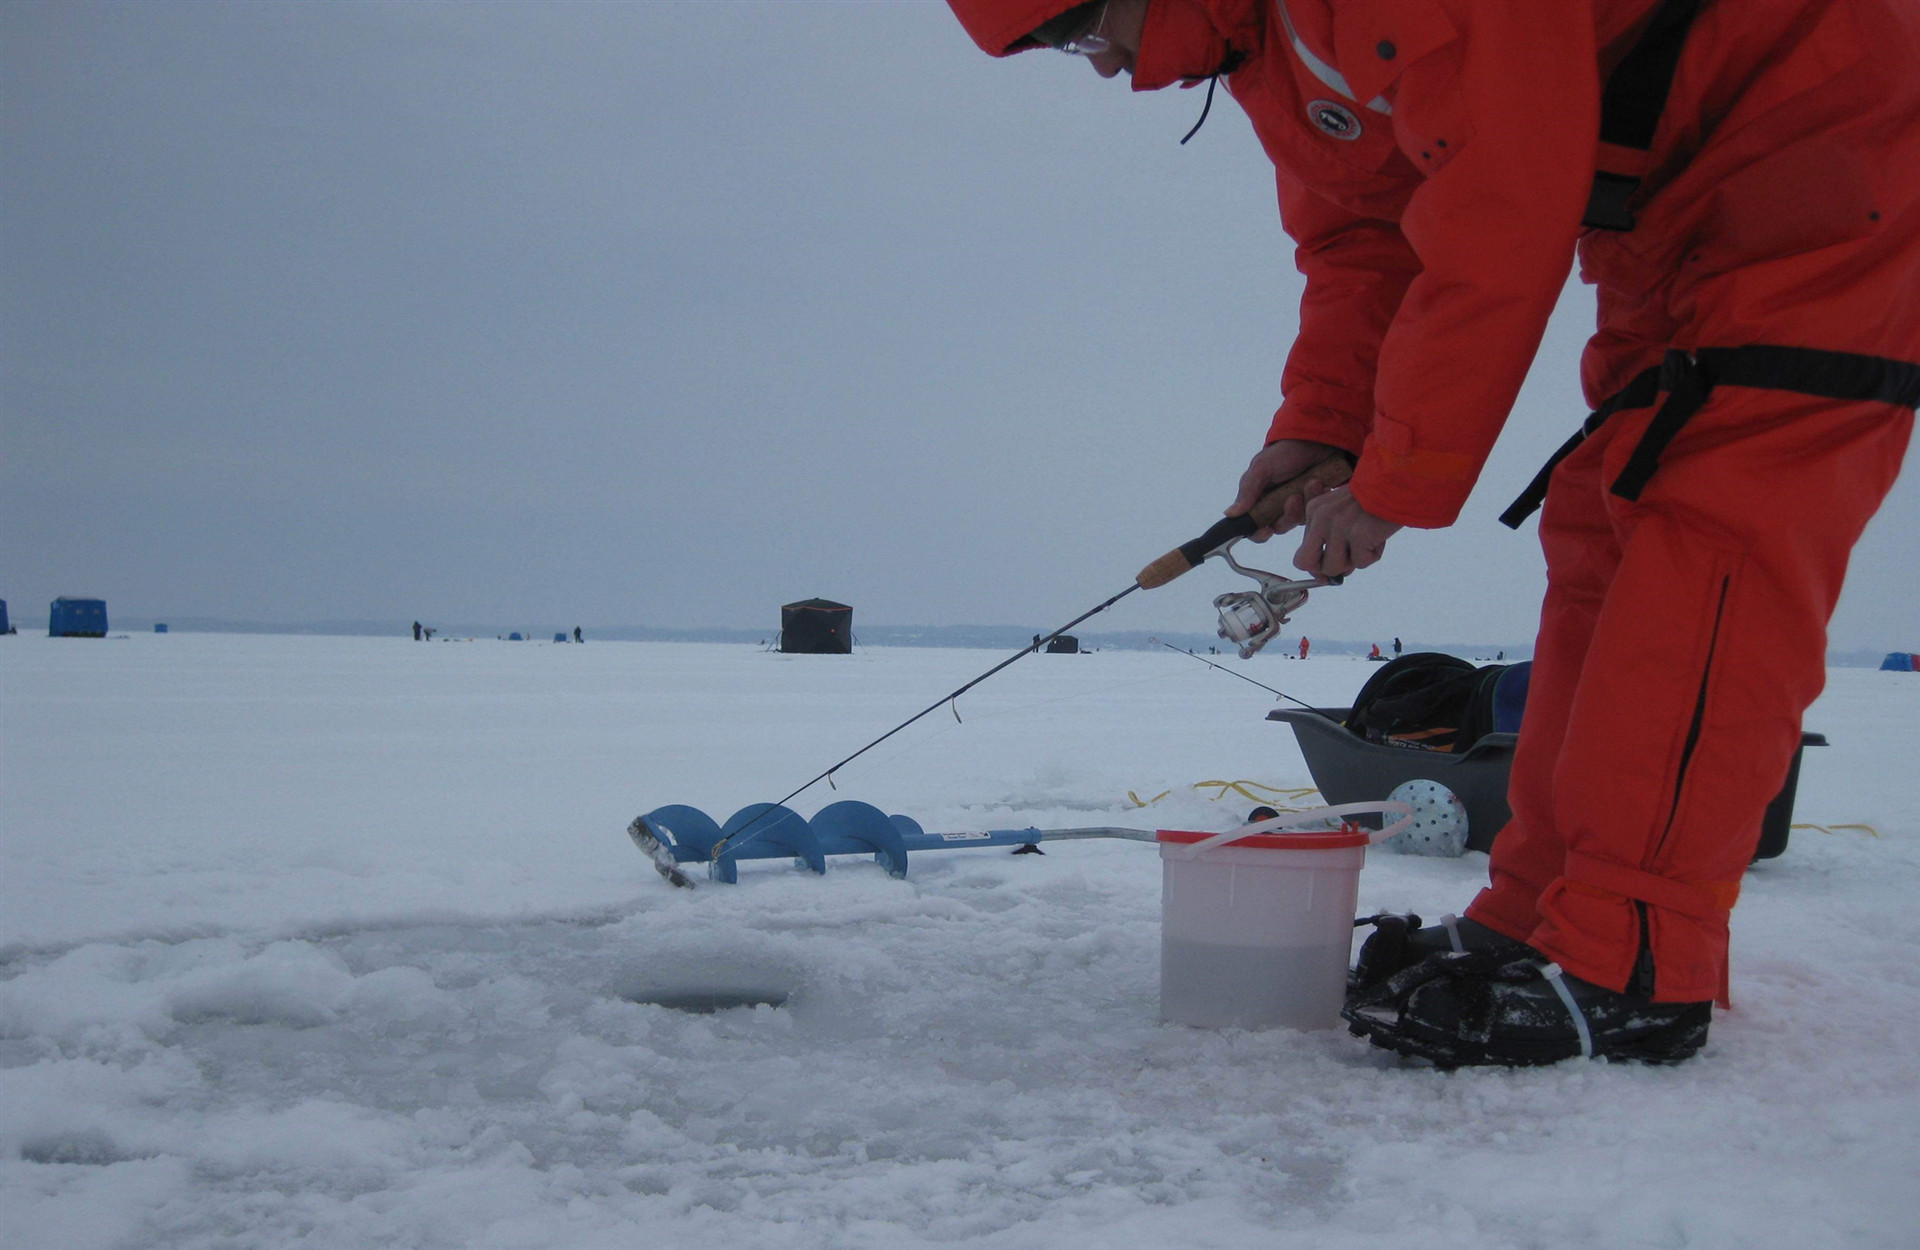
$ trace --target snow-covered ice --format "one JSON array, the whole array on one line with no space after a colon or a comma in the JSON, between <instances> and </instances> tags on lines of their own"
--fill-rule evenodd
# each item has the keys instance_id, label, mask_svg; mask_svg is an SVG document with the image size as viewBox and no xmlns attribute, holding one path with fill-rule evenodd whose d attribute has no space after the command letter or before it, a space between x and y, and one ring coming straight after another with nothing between
<instances>
[{"instance_id":1,"label":"snow-covered ice","mask_svg":"<svg viewBox=\"0 0 1920 1250\"><path fill-rule=\"evenodd\" d=\"M1440 1072L1403 1064L1341 1033L1210 1032L1156 1024L1159 866L1152 847L1112 842L916 854L906 881L844 856L820 879L775 860L743 863L739 886L671 891L622 834L633 814L672 801L726 814L778 796L998 658L978 651L874 649L849 657L786 657L720 644L506 643L174 634L94 641L0 638L0 903L0 1243L8 1247L1017 1247L1913 1247L1920 1169L1919 807L1913 765L1920 677L1840 669L1807 721L1834 745L1807 753L1796 820L1874 829L1796 830L1786 855L1752 870L1735 922L1734 997L1702 1058L1671 1070L1572 1062L1545 1070ZM1286 727L1264 722L1270 695L1169 652L1031 657L910 729L794 803L802 811L856 797L940 829L1107 824L1226 829L1248 804L1197 781L1310 784ZM1362 908L1458 909L1484 877L1484 856L1439 860L1374 853L1362 878ZM1355 660L1260 658L1241 670L1309 701L1343 703L1371 670ZM786 1003L694 1014L633 1001L666 984L750 989Z\"/></svg>"}]
</instances>

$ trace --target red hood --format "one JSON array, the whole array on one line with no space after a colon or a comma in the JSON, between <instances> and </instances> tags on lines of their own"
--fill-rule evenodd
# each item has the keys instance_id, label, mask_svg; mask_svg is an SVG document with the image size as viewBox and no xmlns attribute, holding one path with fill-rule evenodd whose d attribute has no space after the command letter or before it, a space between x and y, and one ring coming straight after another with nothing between
<instances>
[{"instance_id":1,"label":"red hood","mask_svg":"<svg viewBox=\"0 0 1920 1250\"><path fill-rule=\"evenodd\" d=\"M1157 90L1177 82L1192 84L1227 69L1230 47L1244 56L1258 47L1260 26L1257 0L1152 0L1149 6L1132 77L1135 91Z\"/></svg>"},{"instance_id":2,"label":"red hood","mask_svg":"<svg viewBox=\"0 0 1920 1250\"><path fill-rule=\"evenodd\" d=\"M950 7L979 47L992 56L1001 57L1041 45L1022 42L1029 33L1044 23L1076 6L1082 0L949 0Z\"/></svg>"},{"instance_id":3,"label":"red hood","mask_svg":"<svg viewBox=\"0 0 1920 1250\"><path fill-rule=\"evenodd\" d=\"M1133 90L1155 90L1177 82L1204 79L1219 71L1227 57L1229 40L1234 48L1248 53L1257 46L1261 26L1258 0L1150 0L1133 79ZM951 8L978 46L996 58L1039 46L1023 40L1034 28L1074 7L1075 0L947 0Z\"/></svg>"}]
</instances>

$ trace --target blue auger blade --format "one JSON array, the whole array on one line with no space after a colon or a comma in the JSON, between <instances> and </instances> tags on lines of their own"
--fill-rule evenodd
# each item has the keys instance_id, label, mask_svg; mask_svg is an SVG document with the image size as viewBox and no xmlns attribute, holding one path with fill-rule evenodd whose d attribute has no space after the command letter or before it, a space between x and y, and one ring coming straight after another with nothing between
<instances>
[{"instance_id":1,"label":"blue auger blade","mask_svg":"<svg viewBox=\"0 0 1920 1250\"><path fill-rule=\"evenodd\" d=\"M631 840L652 862L657 872L671 884L680 888L693 888L694 882L679 868L672 849L670 835L651 826L647 815L636 816L626 830Z\"/></svg>"},{"instance_id":2,"label":"blue auger blade","mask_svg":"<svg viewBox=\"0 0 1920 1250\"><path fill-rule=\"evenodd\" d=\"M1154 842L1155 831L1104 826L1045 830L1033 828L928 833L911 817L887 814L866 803L848 800L829 805L809 821L782 805L762 803L743 808L721 826L701 810L683 805L662 806L635 820L627 832L654 861L657 868L675 884L692 884L673 870L673 863L706 862L713 880L737 883L737 860L796 857L815 873L825 872L825 855L870 853L894 878L906 876L909 852L1001 846L1036 847L1041 841L1101 838Z\"/></svg>"},{"instance_id":3,"label":"blue auger blade","mask_svg":"<svg viewBox=\"0 0 1920 1250\"><path fill-rule=\"evenodd\" d=\"M850 800L833 803L817 813L811 823L823 851L830 854L872 851L876 862L884 864L892 877L903 878L907 873L908 853L896 821L912 822L904 817L890 818L879 809L865 803Z\"/></svg>"},{"instance_id":4,"label":"blue auger blade","mask_svg":"<svg viewBox=\"0 0 1920 1250\"><path fill-rule=\"evenodd\" d=\"M737 881L736 861L740 859L798 857L816 874L825 874L825 863L818 840L806 819L791 810L775 804L761 803L742 808L727 821L720 831L727 842L718 857L710 860L710 870L714 879L731 884Z\"/></svg>"},{"instance_id":5,"label":"blue auger blade","mask_svg":"<svg viewBox=\"0 0 1920 1250\"><path fill-rule=\"evenodd\" d=\"M656 834L663 837L675 860L682 863L706 861L722 835L720 828L704 811L688 806L675 804L659 807L645 814L644 819Z\"/></svg>"}]
</instances>

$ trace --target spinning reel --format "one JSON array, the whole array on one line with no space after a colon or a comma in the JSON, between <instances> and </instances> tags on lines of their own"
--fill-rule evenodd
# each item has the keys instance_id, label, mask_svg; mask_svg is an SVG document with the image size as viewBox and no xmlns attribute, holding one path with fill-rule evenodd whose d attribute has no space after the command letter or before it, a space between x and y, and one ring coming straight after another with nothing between
<instances>
[{"instance_id":1,"label":"spinning reel","mask_svg":"<svg viewBox=\"0 0 1920 1250\"><path fill-rule=\"evenodd\" d=\"M1307 600L1310 589L1343 582L1342 577L1293 579L1241 565L1232 556L1231 549L1239 540L1235 539L1214 552L1233 570L1258 582L1259 590L1231 592L1217 596L1213 602L1219 617L1218 636L1238 646L1241 659L1250 658L1278 635L1280 628Z\"/></svg>"},{"instance_id":2,"label":"spinning reel","mask_svg":"<svg viewBox=\"0 0 1920 1250\"><path fill-rule=\"evenodd\" d=\"M1299 476L1264 493L1249 512L1217 521L1209 530L1147 565L1126 592L1163 585L1217 554L1231 569L1259 583L1259 590L1223 594L1213 600L1220 620L1218 636L1237 645L1241 658L1249 658L1278 635L1279 628L1306 601L1309 589L1342 583L1341 577L1295 579L1244 566L1233 559L1231 549L1238 541L1280 521L1292 499L1302 497L1313 482L1331 490L1344 484L1351 476L1351 463L1345 456L1334 453Z\"/></svg>"}]
</instances>

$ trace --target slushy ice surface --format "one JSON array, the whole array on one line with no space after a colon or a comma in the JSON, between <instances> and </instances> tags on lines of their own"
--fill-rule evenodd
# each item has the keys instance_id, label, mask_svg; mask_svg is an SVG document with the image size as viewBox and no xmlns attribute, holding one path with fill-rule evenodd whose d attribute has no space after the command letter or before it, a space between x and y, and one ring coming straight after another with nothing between
<instances>
[{"instance_id":1,"label":"slushy ice surface","mask_svg":"<svg viewBox=\"0 0 1920 1250\"><path fill-rule=\"evenodd\" d=\"M1161 1018L1168 1022L1203 1027L1257 1029L1271 1028L1322 1029L1337 1027L1344 998L1350 945L1346 943L1300 947L1223 945L1163 937L1161 977Z\"/></svg>"}]
</instances>

